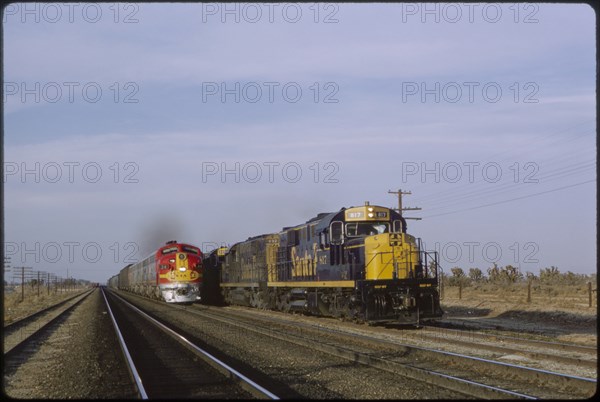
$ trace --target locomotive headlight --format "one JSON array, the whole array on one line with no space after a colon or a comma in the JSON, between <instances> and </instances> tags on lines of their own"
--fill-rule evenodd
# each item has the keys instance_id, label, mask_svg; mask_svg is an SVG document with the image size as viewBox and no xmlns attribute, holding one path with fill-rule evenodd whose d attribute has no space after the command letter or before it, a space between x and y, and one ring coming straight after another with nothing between
<instances>
[{"instance_id":1,"label":"locomotive headlight","mask_svg":"<svg viewBox=\"0 0 600 402\"><path fill-rule=\"evenodd\" d=\"M181 267L178 269L182 272L185 272L186 270L186 268L185 267Z\"/></svg>"},{"instance_id":2,"label":"locomotive headlight","mask_svg":"<svg viewBox=\"0 0 600 402\"><path fill-rule=\"evenodd\" d=\"M373 208L371 207L369 207L368 210L369 212L373 212Z\"/></svg>"},{"instance_id":3,"label":"locomotive headlight","mask_svg":"<svg viewBox=\"0 0 600 402\"><path fill-rule=\"evenodd\" d=\"M374 216L374 214L372 213L368 213L368 217L371 218L375 217Z\"/></svg>"},{"instance_id":4,"label":"locomotive headlight","mask_svg":"<svg viewBox=\"0 0 600 402\"><path fill-rule=\"evenodd\" d=\"M171 263L175 263L175 259L173 258L168 261Z\"/></svg>"}]
</instances>

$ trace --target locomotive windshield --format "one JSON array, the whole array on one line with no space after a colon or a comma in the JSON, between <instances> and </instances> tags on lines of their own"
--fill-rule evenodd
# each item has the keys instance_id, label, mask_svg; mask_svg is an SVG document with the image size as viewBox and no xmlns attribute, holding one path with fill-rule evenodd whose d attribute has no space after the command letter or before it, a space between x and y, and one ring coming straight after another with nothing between
<instances>
[{"instance_id":1,"label":"locomotive windshield","mask_svg":"<svg viewBox=\"0 0 600 402\"><path fill-rule=\"evenodd\" d=\"M162 255L167 254L179 251L175 245L174 247L166 248L162 250Z\"/></svg>"},{"instance_id":2,"label":"locomotive windshield","mask_svg":"<svg viewBox=\"0 0 600 402\"><path fill-rule=\"evenodd\" d=\"M352 222L346 224L346 235L349 237L353 237L366 236L380 234L389 232L389 222Z\"/></svg>"},{"instance_id":3,"label":"locomotive windshield","mask_svg":"<svg viewBox=\"0 0 600 402\"><path fill-rule=\"evenodd\" d=\"M187 246L182 246L182 250L186 252L195 254L199 254L199 250L196 248L191 247Z\"/></svg>"}]
</instances>

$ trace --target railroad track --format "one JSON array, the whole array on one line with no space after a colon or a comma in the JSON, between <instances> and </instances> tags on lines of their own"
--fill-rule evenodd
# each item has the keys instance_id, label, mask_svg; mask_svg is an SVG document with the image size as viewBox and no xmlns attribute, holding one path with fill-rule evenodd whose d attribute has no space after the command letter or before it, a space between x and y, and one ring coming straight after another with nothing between
<instances>
[{"instance_id":1,"label":"railroad track","mask_svg":"<svg viewBox=\"0 0 600 402\"><path fill-rule=\"evenodd\" d=\"M3 326L3 334L11 333L27 325L34 320L42 316L47 313L57 309L74 299L85 293L90 293L95 289L91 289L76 294L51 306L45 308L29 315L24 317L18 318L17 320L10 322Z\"/></svg>"},{"instance_id":2,"label":"railroad track","mask_svg":"<svg viewBox=\"0 0 600 402\"><path fill-rule=\"evenodd\" d=\"M531 361L547 364L546 362L555 362L580 368L582 367L589 368L592 374L596 375L597 363L597 347L538 340L519 337L478 332L471 330L450 329L431 325L427 325L412 338L423 340L437 341L441 340L445 343L470 347L476 346L479 351L485 350L506 356L514 356L527 358ZM565 357L565 351L571 354Z\"/></svg>"},{"instance_id":3,"label":"railroad track","mask_svg":"<svg viewBox=\"0 0 600 402\"><path fill-rule=\"evenodd\" d=\"M577 352L586 354L595 355L597 351L597 347L577 344L573 343L562 343L551 341L547 341L528 338L517 336L513 336L487 332L485 333L472 330L464 330L449 328L438 325L423 325L422 327L426 329L433 330L447 334L456 334L462 336L466 334L471 338L488 339L498 340L503 342L506 341L519 343L528 346L540 346L554 348L558 350Z\"/></svg>"},{"instance_id":4,"label":"railroad track","mask_svg":"<svg viewBox=\"0 0 600 402\"><path fill-rule=\"evenodd\" d=\"M561 366L556 371L569 375L594 378L597 376L597 348L583 345L553 342L489 333L483 333L472 330L464 330L450 329L433 325L424 325L418 330L403 328L394 325L385 327L371 327L353 326L352 331L361 333L382 339L396 339L419 346L425 345L450 351L454 349L462 349L467 354L474 354L478 357L506 361L515 360L528 367L545 369L549 366L556 367ZM338 327L330 321L326 324L331 327ZM252 309L252 314L264 313ZM320 326L320 321L314 324ZM344 326L338 328L343 331ZM235 308L245 308L236 306Z\"/></svg>"},{"instance_id":5,"label":"railroad track","mask_svg":"<svg viewBox=\"0 0 600 402\"><path fill-rule=\"evenodd\" d=\"M13 371L31 356L38 349L39 345L53 333L68 317L73 310L78 305L94 291L92 289L62 302L7 325L3 329L3 339L5 370L8 373Z\"/></svg>"},{"instance_id":6,"label":"railroad track","mask_svg":"<svg viewBox=\"0 0 600 402\"><path fill-rule=\"evenodd\" d=\"M249 331L257 332L270 337L302 345L308 348L335 355L373 367L390 371L419 381L423 381L474 397L483 398L558 398L589 397L595 393L597 383L594 379L568 375L475 357L457 353L452 353L418 347L390 340L376 339L369 335L345 332L338 330L281 319L270 318L242 311L238 312L195 305L187 311Z\"/></svg>"},{"instance_id":7,"label":"railroad track","mask_svg":"<svg viewBox=\"0 0 600 402\"><path fill-rule=\"evenodd\" d=\"M208 398L247 399L251 398L264 399L279 399L276 395L215 357L198 345L191 342L183 335L168 327L114 293L107 295L103 292L108 307L132 376L138 388L140 397L144 399L155 398L188 398L201 399Z\"/></svg>"}]
</instances>

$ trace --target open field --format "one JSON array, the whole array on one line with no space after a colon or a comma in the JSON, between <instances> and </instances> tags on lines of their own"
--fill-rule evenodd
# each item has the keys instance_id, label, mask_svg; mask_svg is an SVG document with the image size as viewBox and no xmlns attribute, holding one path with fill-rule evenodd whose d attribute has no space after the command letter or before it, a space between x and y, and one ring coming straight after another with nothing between
<instances>
[{"instance_id":1,"label":"open field","mask_svg":"<svg viewBox=\"0 0 600 402\"><path fill-rule=\"evenodd\" d=\"M513 329L521 332L540 333L558 337L558 341L596 344L597 336L597 299L596 284L592 285L591 304L587 285L554 286L544 285L532 286L529 302L527 283L502 287L488 284L464 287L459 291L458 286L446 286L443 290L442 307L445 312L445 319L459 319L471 322Z\"/></svg>"},{"instance_id":2,"label":"open field","mask_svg":"<svg viewBox=\"0 0 600 402\"><path fill-rule=\"evenodd\" d=\"M39 295L37 287L33 287L26 285L23 293L20 286L10 287L5 287L4 291L3 306L3 325L4 325L29 315L66 299L84 290L84 288L57 289L51 288L49 292L46 287L40 286Z\"/></svg>"},{"instance_id":3,"label":"open field","mask_svg":"<svg viewBox=\"0 0 600 402\"><path fill-rule=\"evenodd\" d=\"M528 301L528 283L518 283L504 286L488 284L466 286L461 289L457 286L445 286L442 290L442 300L450 305L458 303L487 302L500 306L507 304L515 305L529 309L539 309L556 310L579 313L596 312L597 300L596 284L591 285L591 307L590 303L590 296L587 284L562 286L556 285L531 285L530 301Z\"/></svg>"}]
</instances>

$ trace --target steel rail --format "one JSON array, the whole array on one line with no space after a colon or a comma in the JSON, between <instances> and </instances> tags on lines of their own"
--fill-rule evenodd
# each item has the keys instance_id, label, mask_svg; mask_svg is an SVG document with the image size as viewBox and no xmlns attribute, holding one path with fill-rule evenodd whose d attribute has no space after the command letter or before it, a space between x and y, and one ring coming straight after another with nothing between
<instances>
[{"instance_id":1,"label":"steel rail","mask_svg":"<svg viewBox=\"0 0 600 402\"><path fill-rule=\"evenodd\" d=\"M223 373L223 371L232 378L239 380L244 387L253 394L262 397L266 397L270 399L277 400L281 399L276 395L269 391L246 376L193 343L180 334L157 320L113 292L112 294L138 313L145 318L150 321L184 345L193 351L201 357L204 357Z\"/></svg>"},{"instance_id":2,"label":"steel rail","mask_svg":"<svg viewBox=\"0 0 600 402\"><path fill-rule=\"evenodd\" d=\"M463 333L467 332L469 337L483 339L489 338L506 339L510 341L518 341L522 344L536 347L539 346L549 346L560 350L584 353L590 353L597 354L597 348L593 346L589 346L574 344L537 340L505 335L489 333L489 334L468 331L451 328L445 328L442 323L439 325L422 325L422 327L433 331L438 330L436 331L446 332L460 336Z\"/></svg>"},{"instance_id":3,"label":"steel rail","mask_svg":"<svg viewBox=\"0 0 600 402\"><path fill-rule=\"evenodd\" d=\"M67 299L61 301L51 306L44 308L43 309L24 317L22 317L3 326L2 330L5 337L7 333L12 333L20 327L25 325L32 320L50 311L59 307L80 296L87 292L91 293L94 289L81 292Z\"/></svg>"},{"instance_id":4,"label":"steel rail","mask_svg":"<svg viewBox=\"0 0 600 402\"><path fill-rule=\"evenodd\" d=\"M140 396L143 400L149 399L139 374L132 359L124 339L120 330L117 322L111 309L107 299L103 288L101 288L102 293L116 333L118 337L120 346L125 357L127 362L127 366L131 376L133 378Z\"/></svg>"},{"instance_id":5,"label":"steel rail","mask_svg":"<svg viewBox=\"0 0 600 402\"><path fill-rule=\"evenodd\" d=\"M56 323L60 320L66 317L66 314L69 313L92 293L91 292L82 296L80 293L81 299L77 301L58 314L57 316L47 321L44 325L40 326L33 332L23 339L15 344L4 349L4 360L11 358L17 354L21 353L27 346L30 342L40 337L44 334ZM6 335L4 335L4 340L6 343ZM69 301L73 301L72 297Z\"/></svg>"},{"instance_id":6,"label":"steel rail","mask_svg":"<svg viewBox=\"0 0 600 402\"><path fill-rule=\"evenodd\" d=\"M279 334L271 328L267 329L262 329L252 325L244 324L232 319L221 316L217 317L213 310L209 313L205 310L193 310L194 313L214 320L222 322L276 339L306 347L369 366L375 368L384 370L413 379L445 388L463 394L483 398L506 398L537 399L536 397L473 381L464 379L435 371L412 366L386 359L372 356L336 345L330 345L324 342L317 343L312 340L307 340L295 335L287 334ZM171 306L176 309L180 306Z\"/></svg>"}]
</instances>

